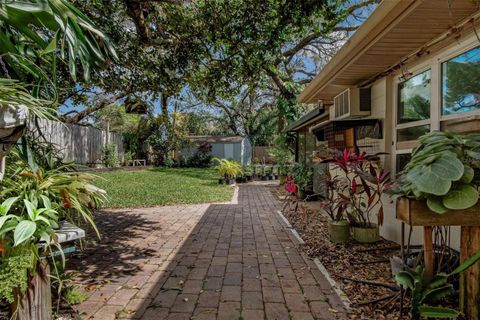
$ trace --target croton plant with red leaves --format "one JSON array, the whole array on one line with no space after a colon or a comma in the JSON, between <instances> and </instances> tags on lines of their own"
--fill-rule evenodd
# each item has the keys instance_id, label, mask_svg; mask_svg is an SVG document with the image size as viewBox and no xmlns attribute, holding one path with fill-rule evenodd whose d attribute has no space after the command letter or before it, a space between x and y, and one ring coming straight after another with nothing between
<instances>
[{"instance_id":1,"label":"croton plant with red leaves","mask_svg":"<svg viewBox=\"0 0 480 320\"><path fill-rule=\"evenodd\" d=\"M352 225L360 227L368 227L372 226L371 217L376 210L378 224L383 225L383 209L382 194L390 187L389 182L390 175L388 171L383 170L379 163L379 156L382 154L368 155L364 152L358 154L346 149L344 151L331 159L322 161L325 163L331 163L337 170L327 171L327 197L321 206L325 210L332 220L336 221L341 220L345 214Z\"/></svg>"}]
</instances>

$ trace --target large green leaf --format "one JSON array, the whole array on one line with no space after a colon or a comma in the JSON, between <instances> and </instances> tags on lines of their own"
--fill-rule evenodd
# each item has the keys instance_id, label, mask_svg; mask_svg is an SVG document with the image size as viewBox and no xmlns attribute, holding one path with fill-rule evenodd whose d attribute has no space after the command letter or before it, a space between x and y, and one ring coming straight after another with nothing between
<instances>
[{"instance_id":1,"label":"large green leaf","mask_svg":"<svg viewBox=\"0 0 480 320\"><path fill-rule=\"evenodd\" d=\"M427 200L427 205L430 210L436 213L441 214L442 214L448 211L448 207L447 209L443 204L442 199L438 197L429 197Z\"/></svg>"},{"instance_id":2,"label":"large green leaf","mask_svg":"<svg viewBox=\"0 0 480 320\"><path fill-rule=\"evenodd\" d=\"M25 220L19 223L15 228L14 233L14 246L20 245L21 244L28 240L32 237L36 230L36 225L34 222Z\"/></svg>"},{"instance_id":3,"label":"large green leaf","mask_svg":"<svg viewBox=\"0 0 480 320\"><path fill-rule=\"evenodd\" d=\"M413 276L409 273L405 271L402 271L395 274L395 279L397 283L408 288L413 289L414 285L414 280Z\"/></svg>"},{"instance_id":4,"label":"large green leaf","mask_svg":"<svg viewBox=\"0 0 480 320\"><path fill-rule=\"evenodd\" d=\"M451 273L452 275L461 273L462 272L470 267L478 261L480 260L480 251L478 251L475 255L471 257L459 266Z\"/></svg>"},{"instance_id":5,"label":"large green leaf","mask_svg":"<svg viewBox=\"0 0 480 320\"><path fill-rule=\"evenodd\" d=\"M434 174L444 179L455 181L457 181L461 179L464 173L464 167L463 163L459 160L455 154L449 152L444 155L431 164L431 169Z\"/></svg>"},{"instance_id":6,"label":"large green leaf","mask_svg":"<svg viewBox=\"0 0 480 320\"><path fill-rule=\"evenodd\" d=\"M472 182L475 174L474 169L469 166L465 165L464 166L464 173L460 181L464 183L468 184Z\"/></svg>"},{"instance_id":7,"label":"large green leaf","mask_svg":"<svg viewBox=\"0 0 480 320\"><path fill-rule=\"evenodd\" d=\"M420 191L426 193L440 196L447 194L450 189L452 184L450 180L444 178L439 175L434 173L431 166L425 166L412 169L409 173L409 178Z\"/></svg>"},{"instance_id":8,"label":"large green leaf","mask_svg":"<svg viewBox=\"0 0 480 320\"><path fill-rule=\"evenodd\" d=\"M444 298L449 296L454 292L453 288L454 287L450 284L441 287L425 290L423 293L421 303L435 303L439 301Z\"/></svg>"},{"instance_id":9,"label":"large green leaf","mask_svg":"<svg viewBox=\"0 0 480 320\"><path fill-rule=\"evenodd\" d=\"M454 210L460 210L469 208L475 205L478 201L479 195L477 189L470 185L463 185L457 186L453 189L449 193L443 197L443 203L446 208Z\"/></svg>"},{"instance_id":10,"label":"large green leaf","mask_svg":"<svg viewBox=\"0 0 480 320\"><path fill-rule=\"evenodd\" d=\"M440 307L428 306L420 306L419 309L421 316L429 318L448 318L453 319L458 317L459 313L459 312L453 309L449 308Z\"/></svg>"}]
</instances>

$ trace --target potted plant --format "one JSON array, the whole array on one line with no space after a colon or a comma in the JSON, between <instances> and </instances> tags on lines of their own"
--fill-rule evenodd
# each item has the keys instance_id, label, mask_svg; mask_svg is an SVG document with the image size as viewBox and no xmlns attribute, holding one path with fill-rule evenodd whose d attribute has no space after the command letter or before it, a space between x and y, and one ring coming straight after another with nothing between
<instances>
[{"instance_id":1,"label":"potted plant","mask_svg":"<svg viewBox=\"0 0 480 320\"><path fill-rule=\"evenodd\" d=\"M312 183L313 183L312 179L313 175L312 170L307 166L305 162L295 163L292 169L292 172L295 183L297 186L297 197L300 199L305 199L307 190L312 187Z\"/></svg>"},{"instance_id":2,"label":"potted plant","mask_svg":"<svg viewBox=\"0 0 480 320\"><path fill-rule=\"evenodd\" d=\"M397 197L402 197L400 205L407 205L408 199L423 201L430 211L437 214L436 219L449 219L454 213L470 209L478 205L480 180L480 134L461 135L445 132L434 132L419 138L420 145L412 152L412 158L400 174L390 193ZM442 222L436 220L437 224Z\"/></svg>"},{"instance_id":3,"label":"potted plant","mask_svg":"<svg viewBox=\"0 0 480 320\"><path fill-rule=\"evenodd\" d=\"M346 243L350 238L350 224L344 215L345 203L341 201L337 194L340 187L338 184L342 182L337 176L333 176L328 169L325 173L326 183L326 196L320 203L320 208L329 216L328 226L329 240L332 242L342 244Z\"/></svg>"},{"instance_id":4,"label":"potted plant","mask_svg":"<svg viewBox=\"0 0 480 320\"><path fill-rule=\"evenodd\" d=\"M389 173L383 170L377 162L378 156L367 156L366 153L357 154L345 149L342 154L334 157L332 161L327 160L323 162L332 162L334 169L339 172L336 178L340 181L335 184L336 188L335 190L339 200L339 204L346 214L351 225L353 238L360 243L371 243L379 240L379 227L383 222L383 208L382 195L389 186ZM371 218L376 211L377 217L377 223L372 222Z\"/></svg>"},{"instance_id":5,"label":"potted plant","mask_svg":"<svg viewBox=\"0 0 480 320\"><path fill-rule=\"evenodd\" d=\"M105 191L97 188L90 183L96 178L89 173L77 172L74 164L65 164L55 157L56 151L51 151L47 154L39 151L43 147L36 145L32 152L27 139L22 138L22 148L16 147L10 154L9 163L0 190L0 238L3 248L1 258L2 267L0 297L11 303L13 314L42 313L42 319L49 317L48 296L39 296L42 290L50 290L48 278L49 272L48 258L41 261L40 257L51 258L52 248L61 249L54 232L64 220L72 222L82 220L90 224L98 233L93 220L92 210L106 200ZM37 286L29 285L36 282Z\"/></svg>"},{"instance_id":6,"label":"potted plant","mask_svg":"<svg viewBox=\"0 0 480 320\"><path fill-rule=\"evenodd\" d=\"M266 167L267 166L263 165L261 167L260 173L261 171L261 179L262 181L266 181L268 179L266 173Z\"/></svg>"},{"instance_id":7,"label":"potted plant","mask_svg":"<svg viewBox=\"0 0 480 320\"><path fill-rule=\"evenodd\" d=\"M215 165L215 168L218 172L220 177L218 180L219 185L220 184L224 184L227 183L226 177L227 169L228 166L226 162L227 161L226 159L222 159L214 158L213 160L217 162L218 163L216 167Z\"/></svg>"},{"instance_id":8,"label":"potted plant","mask_svg":"<svg viewBox=\"0 0 480 320\"><path fill-rule=\"evenodd\" d=\"M269 166L268 168L267 166L267 176L268 180L272 180L274 179L273 170L273 166Z\"/></svg>"},{"instance_id":9,"label":"potted plant","mask_svg":"<svg viewBox=\"0 0 480 320\"><path fill-rule=\"evenodd\" d=\"M213 160L217 162L218 163L216 167L215 167L219 173L222 178L219 179L219 183L225 183L230 185L235 183L236 176L242 173L241 167L242 166L235 161L233 161L225 159L214 158Z\"/></svg>"},{"instance_id":10,"label":"potted plant","mask_svg":"<svg viewBox=\"0 0 480 320\"><path fill-rule=\"evenodd\" d=\"M242 172L244 173L245 181L245 182L250 181L252 180L253 174L253 170L252 166L248 165L246 165L242 167Z\"/></svg>"},{"instance_id":11,"label":"potted plant","mask_svg":"<svg viewBox=\"0 0 480 320\"><path fill-rule=\"evenodd\" d=\"M287 136L282 134L278 136L274 139L274 143L273 147L269 151L270 155L273 159L274 163L277 167L276 179L280 178L280 184L284 184L286 179L287 171L287 165L293 158L293 154L288 147Z\"/></svg>"},{"instance_id":12,"label":"potted plant","mask_svg":"<svg viewBox=\"0 0 480 320\"><path fill-rule=\"evenodd\" d=\"M273 165L273 170L274 180L278 180L279 178L279 166L275 165L274 167Z\"/></svg>"}]
</instances>

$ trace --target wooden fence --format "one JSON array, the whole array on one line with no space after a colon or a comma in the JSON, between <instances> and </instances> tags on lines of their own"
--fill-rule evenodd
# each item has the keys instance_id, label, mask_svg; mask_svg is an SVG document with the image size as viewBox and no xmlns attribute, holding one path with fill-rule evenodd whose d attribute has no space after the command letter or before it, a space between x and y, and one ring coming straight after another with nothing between
<instances>
[{"instance_id":1,"label":"wooden fence","mask_svg":"<svg viewBox=\"0 0 480 320\"><path fill-rule=\"evenodd\" d=\"M252 159L253 161L257 161L260 163L273 163L273 160L268 150L272 148L271 146L255 146L253 149L253 155Z\"/></svg>"},{"instance_id":2,"label":"wooden fence","mask_svg":"<svg viewBox=\"0 0 480 320\"><path fill-rule=\"evenodd\" d=\"M101 159L102 153L102 148L107 141L116 145L120 161L124 160L123 138L121 134L110 132L107 139L107 132L96 128L40 119L39 126L31 125L32 131L40 130L47 141L51 142L61 150L65 160L69 161L73 161L80 164L90 164Z\"/></svg>"}]
</instances>

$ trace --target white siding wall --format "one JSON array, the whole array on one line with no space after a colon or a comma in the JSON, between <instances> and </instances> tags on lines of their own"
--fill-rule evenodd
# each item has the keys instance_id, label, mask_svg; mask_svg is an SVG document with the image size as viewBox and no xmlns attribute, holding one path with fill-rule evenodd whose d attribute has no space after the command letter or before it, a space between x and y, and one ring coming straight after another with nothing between
<instances>
[{"instance_id":1,"label":"white siding wall","mask_svg":"<svg viewBox=\"0 0 480 320\"><path fill-rule=\"evenodd\" d=\"M380 151L390 153L384 157L384 167L388 170L392 172L392 180L394 177L394 169L396 165L395 160L394 151L392 148L392 138L394 127L395 98L393 94L393 83L391 78L384 78L377 81L371 88L372 98L372 111L371 118L383 119L383 138L380 143ZM390 197L385 195L383 199L384 205L384 223L380 230L383 237L389 240L401 243L401 224L396 218L396 211L395 204ZM411 240L411 244L423 244L422 227L414 227ZM453 248L458 249L459 247L460 231L458 227L453 227L451 240ZM407 239L410 226L406 225L405 232L406 239Z\"/></svg>"}]
</instances>

